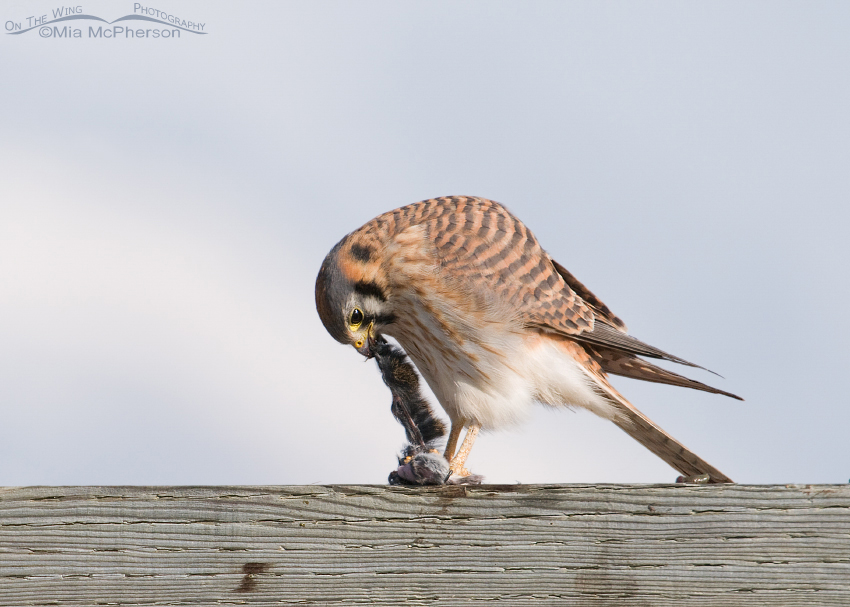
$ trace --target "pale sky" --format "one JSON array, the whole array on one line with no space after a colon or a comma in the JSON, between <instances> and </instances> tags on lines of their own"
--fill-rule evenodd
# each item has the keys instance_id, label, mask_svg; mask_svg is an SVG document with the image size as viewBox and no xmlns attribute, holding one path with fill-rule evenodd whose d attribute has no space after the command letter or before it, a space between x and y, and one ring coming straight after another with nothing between
<instances>
[{"instance_id":1,"label":"pale sky","mask_svg":"<svg viewBox=\"0 0 850 607\"><path fill-rule=\"evenodd\" d=\"M534 231L543 246L625 320L635 337L722 374L724 378L680 367L682 373L745 397L745 402L679 388L622 379L614 383L635 405L702 457L741 483L845 483L850 477L847 321L850 197L850 4L839 2L309 2L165 2L149 7L204 26L205 35L182 31L179 38L88 38L89 19L58 24L82 30L80 39L7 32L57 8L46 1L4 2L0 46L0 401L0 484L230 484L384 483L404 439L377 368L328 336L315 313L313 284L322 259L337 240L381 212L434 196L460 194L486 197L505 204ZM467 465L492 483L672 482L678 474L611 424L591 415L538 408L526 424L480 437ZM82 12L110 22L134 12L133 1L82 3ZM157 23L125 21L107 27L162 28Z\"/></svg>"}]
</instances>

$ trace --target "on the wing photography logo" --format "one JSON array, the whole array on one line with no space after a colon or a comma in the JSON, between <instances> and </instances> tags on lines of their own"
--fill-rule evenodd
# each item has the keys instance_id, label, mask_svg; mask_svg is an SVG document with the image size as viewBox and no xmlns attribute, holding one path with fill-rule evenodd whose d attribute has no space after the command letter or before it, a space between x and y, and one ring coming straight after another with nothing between
<instances>
[{"instance_id":1,"label":"on the wing photography logo","mask_svg":"<svg viewBox=\"0 0 850 607\"><path fill-rule=\"evenodd\" d=\"M82 5L57 7L45 14L28 16L20 20L6 20L4 26L7 35L30 35L35 31L40 38L71 39L159 39L180 38L185 34L206 35L206 24L193 21L172 13L138 3L133 4L133 13L110 20L84 12Z\"/></svg>"}]
</instances>

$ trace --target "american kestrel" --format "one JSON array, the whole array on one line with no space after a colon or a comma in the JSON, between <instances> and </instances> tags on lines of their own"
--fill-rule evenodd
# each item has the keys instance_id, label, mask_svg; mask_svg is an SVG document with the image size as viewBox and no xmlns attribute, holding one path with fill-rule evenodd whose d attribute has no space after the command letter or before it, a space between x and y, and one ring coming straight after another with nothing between
<instances>
[{"instance_id":1,"label":"american kestrel","mask_svg":"<svg viewBox=\"0 0 850 607\"><path fill-rule=\"evenodd\" d=\"M682 445L629 403L608 381L608 373L649 381L670 384L741 398L657 366L639 357L661 359L694 367L698 366L630 337L623 322L584 285L546 253L528 228L499 203L475 197L443 197L415 203L380 215L341 240L326 256L316 281L316 307L326 329L340 343L353 345L363 356L372 357L378 335L389 335L400 343L427 382L452 423L444 454L456 476L467 476L464 464L479 430L501 428L523 419L534 402L552 406L581 407L613 422L687 478L708 474L712 483L733 481ZM459 450L455 451L463 428L469 428Z\"/></svg>"}]
</instances>

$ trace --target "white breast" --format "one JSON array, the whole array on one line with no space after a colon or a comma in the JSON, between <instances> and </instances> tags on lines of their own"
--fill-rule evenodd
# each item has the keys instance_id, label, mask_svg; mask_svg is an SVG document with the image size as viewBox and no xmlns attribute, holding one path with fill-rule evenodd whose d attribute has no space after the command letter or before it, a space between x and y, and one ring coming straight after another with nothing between
<instances>
[{"instance_id":1,"label":"white breast","mask_svg":"<svg viewBox=\"0 0 850 607\"><path fill-rule=\"evenodd\" d=\"M464 420L480 424L485 429L494 429L512 425L525 419L533 403L538 402L553 406L582 407L611 420L616 414L614 407L593 389L593 381L558 339L503 323L481 323L472 328L468 322L458 321L463 330L450 337L431 313L418 308L388 334L396 338L409 355L453 422Z\"/></svg>"}]
</instances>

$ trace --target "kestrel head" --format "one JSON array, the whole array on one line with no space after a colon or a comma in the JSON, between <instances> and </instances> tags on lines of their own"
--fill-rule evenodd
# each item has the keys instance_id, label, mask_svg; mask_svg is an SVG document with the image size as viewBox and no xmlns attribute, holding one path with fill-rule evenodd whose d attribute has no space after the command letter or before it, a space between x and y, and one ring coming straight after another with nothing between
<instances>
[{"instance_id":1,"label":"kestrel head","mask_svg":"<svg viewBox=\"0 0 850 607\"><path fill-rule=\"evenodd\" d=\"M385 326L393 322L395 318L389 302L386 281L382 279L375 245L358 242L356 234L348 236L338 243L327 255L318 274L315 291L317 310L326 329L339 343L353 345L357 351L368 358L372 358L375 340Z\"/></svg>"}]
</instances>

